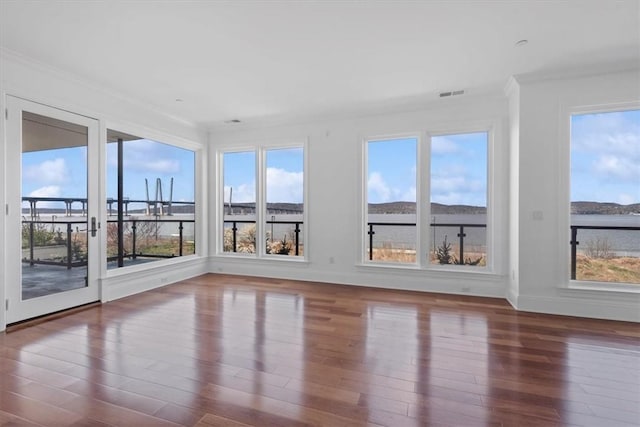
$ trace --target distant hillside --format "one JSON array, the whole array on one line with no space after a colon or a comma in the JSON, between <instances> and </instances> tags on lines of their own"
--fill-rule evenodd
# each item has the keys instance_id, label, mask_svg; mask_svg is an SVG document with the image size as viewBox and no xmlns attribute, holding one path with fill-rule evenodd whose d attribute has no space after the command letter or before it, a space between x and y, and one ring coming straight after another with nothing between
<instances>
[{"instance_id":1,"label":"distant hillside","mask_svg":"<svg viewBox=\"0 0 640 427\"><path fill-rule=\"evenodd\" d=\"M374 214L416 214L416 206L415 202L390 202L388 203L369 204L369 213ZM445 205L437 203L431 203L431 214L483 214L487 212L485 207L462 205Z\"/></svg>"},{"instance_id":2,"label":"distant hillside","mask_svg":"<svg viewBox=\"0 0 640 427\"><path fill-rule=\"evenodd\" d=\"M378 204L371 203L367 206L370 214L416 214L416 206L415 202L390 202L388 203L376 203Z\"/></svg>"},{"instance_id":3,"label":"distant hillside","mask_svg":"<svg viewBox=\"0 0 640 427\"><path fill-rule=\"evenodd\" d=\"M619 215L640 214L640 203L625 205L610 203L590 202L580 201L571 203L571 213L589 215ZM400 201L394 202L369 204L369 214L416 214L416 203ZM486 214L486 207L462 205L447 205L436 203L431 203L431 214ZM294 214L303 212L303 203L267 203L267 214ZM246 214L255 212L255 203L234 203L232 209L235 214ZM184 214L195 213L194 205L185 205L175 204L172 208L173 214ZM64 209L37 208L40 214L64 214ZM129 213L144 213L145 209L129 210ZM81 209L72 209L73 214L81 214ZM23 214L28 214L30 210L23 208ZM225 205L225 212L230 208Z\"/></svg>"},{"instance_id":4,"label":"distant hillside","mask_svg":"<svg viewBox=\"0 0 640 427\"><path fill-rule=\"evenodd\" d=\"M572 202L571 211L574 214L591 214L614 215L626 215L640 213L640 203L625 205L613 203L587 202ZM416 206L415 202L390 202L386 203L369 204L369 213L376 214L416 214ZM436 203L431 203L431 214L482 214L486 213L486 207L463 205L447 205Z\"/></svg>"},{"instance_id":5,"label":"distant hillside","mask_svg":"<svg viewBox=\"0 0 640 427\"><path fill-rule=\"evenodd\" d=\"M615 215L624 215L640 213L640 203L626 205L622 205L615 203L607 203L593 202L580 201L571 203L571 214L592 214Z\"/></svg>"}]
</instances>

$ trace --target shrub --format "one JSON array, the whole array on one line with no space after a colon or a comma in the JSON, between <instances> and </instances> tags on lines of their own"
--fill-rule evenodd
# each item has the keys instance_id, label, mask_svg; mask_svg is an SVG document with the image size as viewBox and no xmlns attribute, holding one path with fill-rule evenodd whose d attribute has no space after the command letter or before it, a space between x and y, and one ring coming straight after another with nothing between
<instances>
[{"instance_id":1,"label":"shrub","mask_svg":"<svg viewBox=\"0 0 640 427\"><path fill-rule=\"evenodd\" d=\"M451 244L447 242L447 236L445 235L442 245L437 248L436 256L438 260L441 265L449 264L452 262L453 258L451 254Z\"/></svg>"},{"instance_id":2,"label":"shrub","mask_svg":"<svg viewBox=\"0 0 640 427\"><path fill-rule=\"evenodd\" d=\"M440 264L444 265L449 264L462 265L466 265L475 266L480 265L484 258L481 254L478 258L474 259L468 256L463 259L464 260L459 260L452 252L452 248L451 244L447 242L447 237L446 234L442 245L437 248L436 256Z\"/></svg>"},{"instance_id":3,"label":"shrub","mask_svg":"<svg viewBox=\"0 0 640 427\"><path fill-rule=\"evenodd\" d=\"M598 238L596 240L590 239L586 244L585 255L590 258L597 259L611 259L614 255L612 251L611 245L607 238L602 239Z\"/></svg>"}]
</instances>

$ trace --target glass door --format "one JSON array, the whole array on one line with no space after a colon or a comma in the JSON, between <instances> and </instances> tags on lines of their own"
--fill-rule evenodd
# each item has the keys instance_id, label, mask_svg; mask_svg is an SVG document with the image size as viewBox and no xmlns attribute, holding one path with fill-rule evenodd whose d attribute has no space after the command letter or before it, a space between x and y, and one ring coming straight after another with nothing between
<instances>
[{"instance_id":1,"label":"glass door","mask_svg":"<svg viewBox=\"0 0 640 427\"><path fill-rule=\"evenodd\" d=\"M14 97L8 97L7 143L7 176L8 188L9 208L6 249L8 272L8 299L7 322L12 323L99 300L97 280L100 224L98 216L99 142L99 126L96 120Z\"/></svg>"}]
</instances>

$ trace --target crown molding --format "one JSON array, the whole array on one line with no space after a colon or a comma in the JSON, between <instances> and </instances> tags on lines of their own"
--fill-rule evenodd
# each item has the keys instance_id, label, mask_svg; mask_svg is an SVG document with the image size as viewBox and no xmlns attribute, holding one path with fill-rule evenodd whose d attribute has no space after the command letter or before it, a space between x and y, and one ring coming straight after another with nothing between
<instances>
[{"instance_id":1,"label":"crown molding","mask_svg":"<svg viewBox=\"0 0 640 427\"><path fill-rule=\"evenodd\" d=\"M564 80L582 78L631 72L635 72L640 74L640 60L629 60L619 62L591 64L578 67L551 69L515 75L512 77L518 84L535 83L552 80ZM505 88L509 87L510 82L508 82Z\"/></svg>"}]
</instances>

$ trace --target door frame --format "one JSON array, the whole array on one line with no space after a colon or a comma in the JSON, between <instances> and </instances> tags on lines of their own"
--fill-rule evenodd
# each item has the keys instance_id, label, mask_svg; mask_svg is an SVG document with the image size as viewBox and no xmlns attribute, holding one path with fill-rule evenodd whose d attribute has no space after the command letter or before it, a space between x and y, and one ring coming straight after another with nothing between
<instances>
[{"instance_id":1,"label":"door frame","mask_svg":"<svg viewBox=\"0 0 640 427\"><path fill-rule=\"evenodd\" d=\"M25 99L7 95L6 100L7 115L6 120L6 179L16 181L17 185L6 185L7 210L6 215L4 250L6 258L5 288L6 302L6 323L9 324L100 300L100 268L102 231L100 226L102 222L100 196L100 174L102 170L100 166L100 122L96 119ZM87 154L87 222L95 216L97 231L95 237L88 237L87 278L87 286L81 288L26 300L22 300L22 263L20 250L21 243L22 192L21 186L22 170L22 111L30 112L84 126L88 129Z\"/></svg>"}]
</instances>

